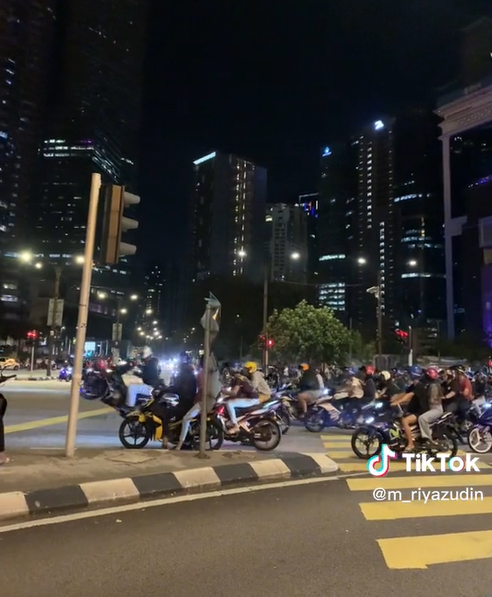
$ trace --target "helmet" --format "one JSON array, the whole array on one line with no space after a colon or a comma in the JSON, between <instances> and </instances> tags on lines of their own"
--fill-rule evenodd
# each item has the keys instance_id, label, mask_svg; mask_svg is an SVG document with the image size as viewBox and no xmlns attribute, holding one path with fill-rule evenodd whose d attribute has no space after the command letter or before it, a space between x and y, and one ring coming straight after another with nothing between
<instances>
[{"instance_id":1,"label":"helmet","mask_svg":"<svg viewBox=\"0 0 492 597\"><path fill-rule=\"evenodd\" d=\"M382 371L381 374L382 379L385 381L389 381L391 379L391 375L390 372L386 371Z\"/></svg>"},{"instance_id":2,"label":"helmet","mask_svg":"<svg viewBox=\"0 0 492 597\"><path fill-rule=\"evenodd\" d=\"M305 363L301 363L303 364L300 364L300 369L303 371L307 371L309 369L309 365Z\"/></svg>"},{"instance_id":3,"label":"helmet","mask_svg":"<svg viewBox=\"0 0 492 597\"><path fill-rule=\"evenodd\" d=\"M247 361L249 362L244 363L243 368L245 369L251 374L255 373L258 369L257 365L256 363L252 361Z\"/></svg>"},{"instance_id":4,"label":"helmet","mask_svg":"<svg viewBox=\"0 0 492 597\"><path fill-rule=\"evenodd\" d=\"M368 365L364 367L366 375L370 376L374 375L375 371L375 367L372 365Z\"/></svg>"},{"instance_id":5,"label":"helmet","mask_svg":"<svg viewBox=\"0 0 492 597\"><path fill-rule=\"evenodd\" d=\"M410 366L408 369L408 373L411 378L414 379L418 379L422 377L423 371L421 367L417 366Z\"/></svg>"},{"instance_id":6,"label":"helmet","mask_svg":"<svg viewBox=\"0 0 492 597\"><path fill-rule=\"evenodd\" d=\"M152 355L152 351L150 347L148 346L144 346L141 352L141 355L144 360Z\"/></svg>"},{"instance_id":7,"label":"helmet","mask_svg":"<svg viewBox=\"0 0 492 597\"><path fill-rule=\"evenodd\" d=\"M439 375L439 371L437 367L428 367L425 372L427 376L428 377L433 380L434 380L438 379Z\"/></svg>"}]
</instances>

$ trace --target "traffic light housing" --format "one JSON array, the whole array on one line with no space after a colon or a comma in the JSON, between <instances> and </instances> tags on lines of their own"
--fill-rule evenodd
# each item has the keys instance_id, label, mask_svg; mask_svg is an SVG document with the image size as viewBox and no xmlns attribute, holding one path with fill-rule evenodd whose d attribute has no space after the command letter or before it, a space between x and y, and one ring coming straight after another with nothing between
<instances>
[{"instance_id":1,"label":"traffic light housing","mask_svg":"<svg viewBox=\"0 0 492 597\"><path fill-rule=\"evenodd\" d=\"M101 248L101 263L108 265L112 265L117 264L121 256L134 255L136 252L136 246L122 241L122 234L127 231L138 229L138 221L124 216L125 209L129 207L140 203L140 197L126 191L124 186L116 185L106 185Z\"/></svg>"},{"instance_id":2,"label":"traffic light housing","mask_svg":"<svg viewBox=\"0 0 492 597\"><path fill-rule=\"evenodd\" d=\"M403 344L407 344L409 340L409 333L403 330L399 329L398 328L395 332L398 341Z\"/></svg>"},{"instance_id":3,"label":"traffic light housing","mask_svg":"<svg viewBox=\"0 0 492 597\"><path fill-rule=\"evenodd\" d=\"M27 339L32 341L36 340L38 336L38 332L36 330L32 330L27 332Z\"/></svg>"}]
</instances>

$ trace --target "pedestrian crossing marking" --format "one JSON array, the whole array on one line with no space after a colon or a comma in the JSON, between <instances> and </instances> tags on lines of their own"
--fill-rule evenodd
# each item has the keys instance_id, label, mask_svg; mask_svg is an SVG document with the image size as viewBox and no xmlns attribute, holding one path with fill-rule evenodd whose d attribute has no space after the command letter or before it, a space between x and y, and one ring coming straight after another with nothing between
<instances>
[{"instance_id":1,"label":"pedestrian crossing marking","mask_svg":"<svg viewBox=\"0 0 492 597\"><path fill-rule=\"evenodd\" d=\"M342 448L337 448L335 449L331 449L329 453L330 457L335 460L341 458L349 458L353 456L353 451Z\"/></svg>"},{"instance_id":2,"label":"pedestrian crossing marking","mask_svg":"<svg viewBox=\"0 0 492 597\"><path fill-rule=\"evenodd\" d=\"M372 491L378 488L383 488L387 490L400 489L416 489L425 485L424 489L432 488L455 487L467 487L472 485L475 487L492 486L492 474L439 474L437 473L430 476L423 477L418 475L398 476L379 478L347 479L347 485L351 491Z\"/></svg>"},{"instance_id":3,"label":"pedestrian crossing marking","mask_svg":"<svg viewBox=\"0 0 492 597\"><path fill-rule=\"evenodd\" d=\"M492 530L483 531L467 532L436 535L381 539L377 540L388 568L396 570L417 569L426 569L431 565L476 560L492 558Z\"/></svg>"},{"instance_id":4,"label":"pedestrian crossing marking","mask_svg":"<svg viewBox=\"0 0 492 597\"><path fill-rule=\"evenodd\" d=\"M375 521L417 518L443 517L452 516L487 514L492 514L492 497L483 497L483 499L470 499L467 501L433 501L429 499L426 504L424 499L405 502L405 501L364 502L359 504L362 513L366 520Z\"/></svg>"}]
</instances>

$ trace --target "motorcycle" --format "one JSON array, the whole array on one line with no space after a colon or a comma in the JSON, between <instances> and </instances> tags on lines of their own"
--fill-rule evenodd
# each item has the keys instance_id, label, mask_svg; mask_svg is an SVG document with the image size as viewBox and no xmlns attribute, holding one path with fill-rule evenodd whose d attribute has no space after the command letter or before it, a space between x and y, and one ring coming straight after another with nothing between
<instances>
[{"instance_id":1,"label":"motorcycle","mask_svg":"<svg viewBox=\"0 0 492 597\"><path fill-rule=\"evenodd\" d=\"M119 429L119 440L126 449L143 449L151 440L162 441L163 437L163 427L162 420L158 415L159 410L156 406L167 408L173 406L173 399L157 402L156 398L152 397L133 410L127 413ZM224 439L224 433L222 428L217 422L214 414L209 414L207 418L207 427L206 440L210 450L219 450L222 446ZM199 449L200 435L200 414L191 422L189 431L183 445L184 448L195 450ZM167 440L172 444L178 444L181 431L182 420L174 417L169 420Z\"/></svg>"},{"instance_id":2,"label":"motorcycle","mask_svg":"<svg viewBox=\"0 0 492 597\"><path fill-rule=\"evenodd\" d=\"M59 373L58 380L61 381L71 382L73 377L73 369L71 366L67 366L62 368Z\"/></svg>"},{"instance_id":3,"label":"motorcycle","mask_svg":"<svg viewBox=\"0 0 492 597\"><path fill-rule=\"evenodd\" d=\"M226 440L236 443L241 443L244 445L251 445L256 449L260 451L271 451L279 446L282 436L282 431L277 412L282 405L281 401L270 402L243 409L235 409L238 416L238 422L241 423L239 432L235 433L230 433L230 421L224 399L219 397L214 408L216 422L221 427Z\"/></svg>"},{"instance_id":4,"label":"motorcycle","mask_svg":"<svg viewBox=\"0 0 492 597\"><path fill-rule=\"evenodd\" d=\"M488 453L492 448L492 405L487 402L482 405L483 410L476 424L472 426L468 434L468 445L473 452L481 454Z\"/></svg>"},{"instance_id":5,"label":"motorcycle","mask_svg":"<svg viewBox=\"0 0 492 597\"><path fill-rule=\"evenodd\" d=\"M339 395L340 397L336 395L324 396L316 401L316 403L308 408L304 421L305 428L309 431L315 433L319 433L326 427L337 427L343 429L353 429L358 425L363 423L366 417L373 417L374 421L379 415L379 409L383 408L383 401L373 400L367 404L362 401L362 399L348 398L344 395Z\"/></svg>"},{"instance_id":6,"label":"motorcycle","mask_svg":"<svg viewBox=\"0 0 492 597\"><path fill-rule=\"evenodd\" d=\"M404 453L407 445L407 441L402 427L399 422L403 412L399 407L397 416L391 421L382 421L362 425L355 430L351 439L351 449L359 459L368 459L380 453L383 444L387 444L389 448L398 454ZM431 425L433 444L426 441L421 437L418 423L411 427L416 449L425 453L434 458L437 454L448 453L450 458L456 456L458 449L458 442L454 432L454 416L450 413L445 413Z\"/></svg>"}]
</instances>

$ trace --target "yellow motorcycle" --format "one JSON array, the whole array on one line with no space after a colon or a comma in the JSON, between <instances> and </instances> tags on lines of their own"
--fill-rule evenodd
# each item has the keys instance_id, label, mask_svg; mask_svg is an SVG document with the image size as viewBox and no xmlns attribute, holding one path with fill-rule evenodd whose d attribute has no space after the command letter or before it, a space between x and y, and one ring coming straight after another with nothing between
<instances>
[{"instance_id":1,"label":"yellow motorcycle","mask_svg":"<svg viewBox=\"0 0 492 597\"><path fill-rule=\"evenodd\" d=\"M163 430L162 419L155 413L157 404L153 397L134 410L126 415L119 429L119 438L123 446L128 449L142 449L152 440L162 442ZM220 423L216 422L213 412L207 416L207 432L206 441L210 450L217 450L221 448L224 440L224 433ZM184 443L182 447L195 450L199 448L200 428L200 414L191 421L190 428ZM169 423L168 442L175 445L178 443L181 430L182 421L172 417ZM159 402L159 407L170 408L168 404Z\"/></svg>"}]
</instances>

